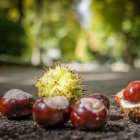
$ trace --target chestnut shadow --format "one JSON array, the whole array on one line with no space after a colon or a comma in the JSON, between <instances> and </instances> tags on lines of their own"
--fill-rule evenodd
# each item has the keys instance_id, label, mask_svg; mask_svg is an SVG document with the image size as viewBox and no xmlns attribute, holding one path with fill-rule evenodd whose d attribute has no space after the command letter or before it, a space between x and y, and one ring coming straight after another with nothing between
<instances>
[{"instance_id":1,"label":"chestnut shadow","mask_svg":"<svg viewBox=\"0 0 140 140\"><path fill-rule=\"evenodd\" d=\"M21 117L12 117L7 119L11 121L13 120L14 121L22 121L31 120L29 121L33 120L33 118L29 116L23 116Z\"/></svg>"},{"instance_id":2,"label":"chestnut shadow","mask_svg":"<svg viewBox=\"0 0 140 140\"><path fill-rule=\"evenodd\" d=\"M96 130L92 130L80 129L75 129L70 122L67 123L61 126L57 126L49 127L45 128L47 127L42 127L43 129L48 130L64 131L69 131L69 130L73 131L78 130L84 132L101 132L99 133L104 132L114 132L114 133L122 131L125 129L125 128L126 127L119 124L115 124L117 123L113 124L113 123L107 124L102 128Z\"/></svg>"},{"instance_id":3,"label":"chestnut shadow","mask_svg":"<svg viewBox=\"0 0 140 140\"><path fill-rule=\"evenodd\" d=\"M110 124L108 123L103 127L96 130L90 130L82 129L78 129L79 131L92 132L99 132L100 133L105 132L109 133L107 132L112 132L116 133L124 130L125 128L125 124L123 127L122 124L118 124L120 123L116 124L115 122L115 125L112 121Z\"/></svg>"},{"instance_id":4,"label":"chestnut shadow","mask_svg":"<svg viewBox=\"0 0 140 140\"><path fill-rule=\"evenodd\" d=\"M70 130L74 130L74 128L71 123L67 122L66 124L58 126L44 127L41 128L48 130L55 130L59 131L60 129L60 131L64 130L65 131Z\"/></svg>"}]
</instances>

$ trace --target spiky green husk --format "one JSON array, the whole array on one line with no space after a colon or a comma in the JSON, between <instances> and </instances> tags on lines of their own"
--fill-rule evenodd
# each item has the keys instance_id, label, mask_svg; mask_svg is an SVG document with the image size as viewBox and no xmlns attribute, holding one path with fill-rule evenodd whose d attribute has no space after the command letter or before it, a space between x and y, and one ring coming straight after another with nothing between
<instances>
[{"instance_id":1,"label":"spiky green husk","mask_svg":"<svg viewBox=\"0 0 140 140\"><path fill-rule=\"evenodd\" d=\"M39 80L36 86L38 89L38 93L39 97L59 96L65 96L73 103L75 102L81 97L82 93L82 89L81 82L78 76L72 71L68 68L61 66L57 66L53 69L50 68L47 72L46 71L43 75Z\"/></svg>"}]
</instances>

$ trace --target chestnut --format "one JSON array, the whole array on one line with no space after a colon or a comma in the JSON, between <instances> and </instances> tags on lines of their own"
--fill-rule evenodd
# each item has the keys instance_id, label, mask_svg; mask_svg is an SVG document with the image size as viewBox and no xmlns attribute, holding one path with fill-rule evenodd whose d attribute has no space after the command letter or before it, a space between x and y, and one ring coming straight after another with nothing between
<instances>
[{"instance_id":1,"label":"chestnut","mask_svg":"<svg viewBox=\"0 0 140 140\"><path fill-rule=\"evenodd\" d=\"M123 99L128 101L129 102L136 103L140 102L140 81L132 81L132 82L128 84L128 85L124 90L123 95Z\"/></svg>"},{"instance_id":2,"label":"chestnut","mask_svg":"<svg viewBox=\"0 0 140 140\"><path fill-rule=\"evenodd\" d=\"M57 127L58 125L58 127L62 125L69 120L70 116L71 107L70 104L69 100L65 97L63 96L56 96L52 97L45 97L41 99L37 100L33 106L33 117L36 122L43 127L47 128L54 127L54 126Z\"/></svg>"},{"instance_id":3,"label":"chestnut","mask_svg":"<svg viewBox=\"0 0 140 140\"><path fill-rule=\"evenodd\" d=\"M110 107L110 102L108 98L104 95L100 93L92 93L94 94L90 94L89 97L92 97L97 99L101 101L102 103L103 101L103 103L107 108L108 110Z\"/></svg>"},{"instance_id":4,"label":"chestnut","mask_svg":"<svg viewBox=\"0 0 140 140\"><path fill-rule=\"evenodd\" d=\"M128 86L117 93L116 92L115 98L115 102L118 103L119 106L121 110L125 115L125 117L128 117L131 121L135 123L140 124L140 81L134 81L130 83L129 82Z\"/></svg>"},{"instance_id":5,"label":"chestnut","mask_svg":"<svg viewBox=\"0 0 140 140\"><path fill-rule=\"evenodd\" d=\"M109 114L108 110L103 103L99 100L94 98L86 97L84 98L82 98L78 101L76 103L71 112L71 114L70 118L72 123L75 128L87 130L96 130L102 128L107 122Z\"/></svg>"},{"instance_id":6,"label":"chestnut","mask_svg":"<svg viewBox=\"0 0 140 140\"><path fill-rule=\"evenodd\" d=\"M8 91L3 95L3 96L0 101L0 111L5 117L10 118L11 118L28 117L32 115L32 107L35 101L35 98L30 94L23 91L19 89L12 89Z\"/></svg>"}]
</instances>

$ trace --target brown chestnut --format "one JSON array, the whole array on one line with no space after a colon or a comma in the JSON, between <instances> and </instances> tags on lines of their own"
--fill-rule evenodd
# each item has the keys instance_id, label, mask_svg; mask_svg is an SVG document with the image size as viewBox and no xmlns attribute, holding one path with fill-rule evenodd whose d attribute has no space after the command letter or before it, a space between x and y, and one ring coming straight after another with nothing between
<instances>
[{"instance_id":1,"label":"brown chestnut","mask_svg":"<svg viewBox=\"0 0 140 140\"><path fill-rule=\"evenodd\" d=\"M70 116L71 107L70 104L69 100L66 97L62 96L57 96L53 97L47 97L37 100L33 106L33 117L36 122L40 125L47 128L55 126L60 126L62 125L69 120Z\"/></svg>"},{"instance_id":2,"label":"brown chestnut","mask_svg":"<svg viewBox=\"0 0 140 140\"><path fill-rule=\"evenodd\" d=\"M101 101L102 103L103 101L103 103L107 108L108 110L110 107L110 102L108 98L104 95L100 93L92 93L94 94L90 94L89 97L95 98Z\"/></svg>"},{"instance_id":3,"label":"brown chestnut","mask_svg":"<svg viewBox=\"0 0 140 140\"><path fill-rule=\"evenodd\" d=\"M3 95L3 96L0 101L0 111L5 117L10 118L11 118L28 117L32 115L32 107L35 101L35 98L30 94L18 89L12 89L8 91Z\"/></svg>"},{"instance_id":4,"label":"brown chestnut","mask_svg":"<svg viewBox=\"0 0 140 140\"><path fill-rule=\"evenodd\" d=\"M108 110L103 103L99 100L94 98L86 97L84 98L82 98L76 103L71 112L71 117L70 115L71 121L72 123L75 128L87 130L96 130L102 128L107 122L109 114Z\"/></svg>"}]
</instances>

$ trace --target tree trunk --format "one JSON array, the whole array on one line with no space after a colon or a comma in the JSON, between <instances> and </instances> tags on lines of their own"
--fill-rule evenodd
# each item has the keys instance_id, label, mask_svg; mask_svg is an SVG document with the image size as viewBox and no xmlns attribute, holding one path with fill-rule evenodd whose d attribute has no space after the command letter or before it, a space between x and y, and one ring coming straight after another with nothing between
<instances>
[{"instance_id":1,"label":"tree trunk","mask_svg":"<svg viewBox=\"0 0 140 140\"><path fill-rule=\"evenodd\" d=\"M126 43L127 41L127 45L125 53L125 62L132 68L134 68L134 65L135 55L133 51L134 48L133 43L133 39L131 37L127 36Z\"/></svg>"},{"instance_id":2,"label":"tree trunk","mask_svg":"<svg viewBox=\"0 0 140 140\"><path fill-rule=\"evenodd\" d=\"M17 3L18 10L19 12L19 16L20 14L18 22L21 24L24 16L23 7L23 0L18 0Z\"/></svg>"}]
</instances>

